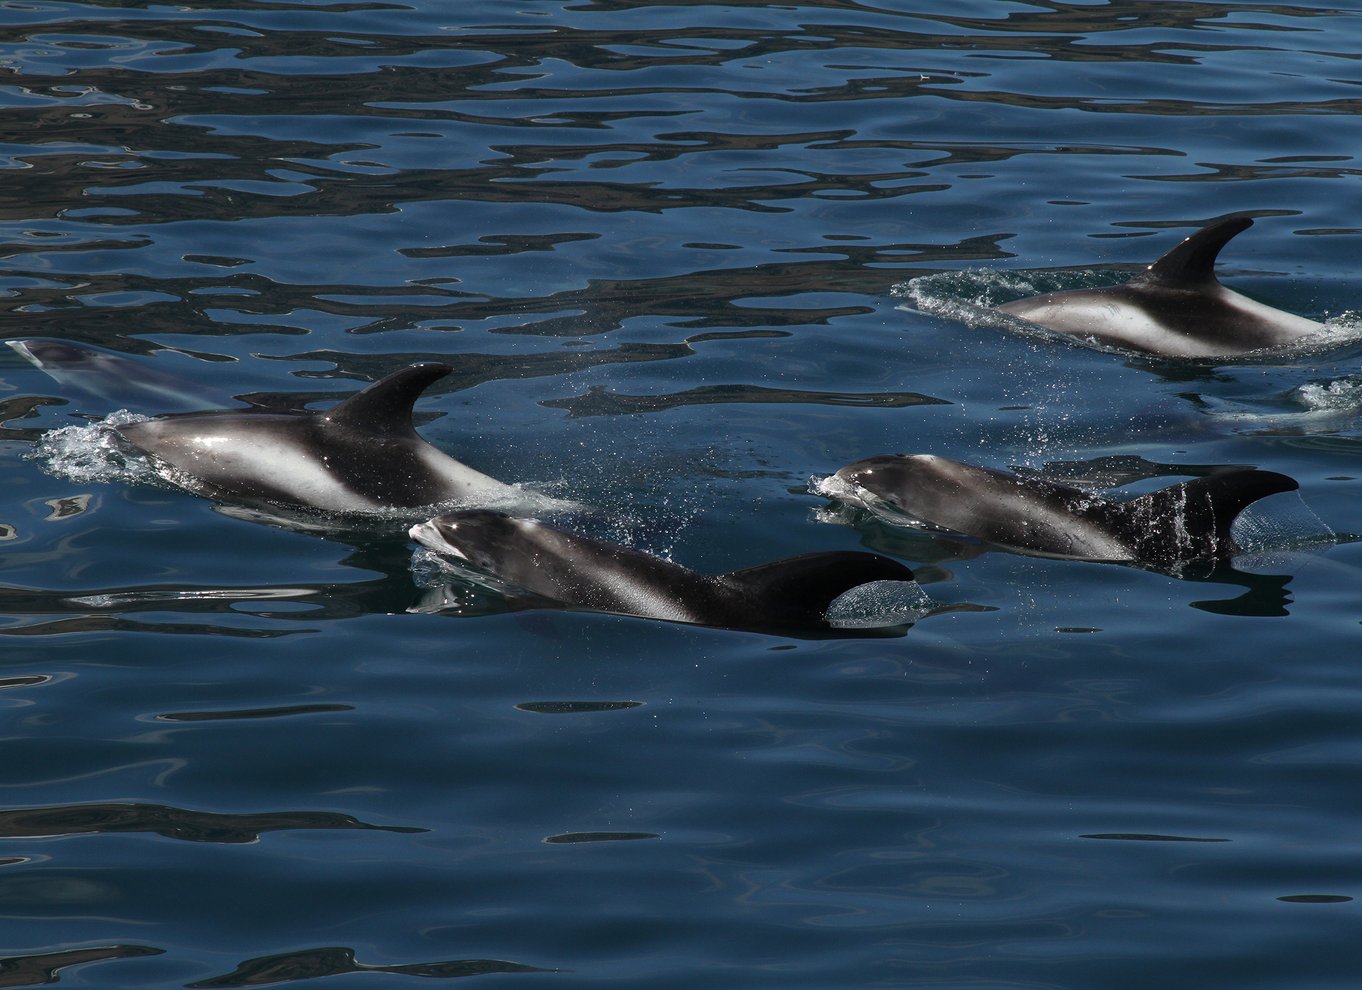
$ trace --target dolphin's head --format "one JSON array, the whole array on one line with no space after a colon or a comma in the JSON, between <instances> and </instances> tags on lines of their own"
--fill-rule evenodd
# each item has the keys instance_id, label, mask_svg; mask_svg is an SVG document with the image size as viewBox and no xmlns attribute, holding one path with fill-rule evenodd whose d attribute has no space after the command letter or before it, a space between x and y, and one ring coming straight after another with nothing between
<instances>
[{"instance_id":1,"label":"dolphin's head","mask_svg":"<svg viewBox=\"0 0 1362 990\"><path fill-rule=\"evenodd\" d=\"M463 510L442 515L411 527L409 531L411 538L435 553L489 575L501 574L507 562L523 554L523 549L509 552L524 541L522 529L533 521L516 519L504 513L490 510Z\"/></svg>"},{"instance_id":2,"label":"dolphin's head","mask_svg":"<svg viewBox=\"0 0 1362 990\"><path fill-rule=\"evenodd\" d=\"M869 499L888 503L896 507L903 508L901 495L911 489L915 478L922 473L924 455L890 454L866 458L847 465L837 471L834 477L849 488L862 501Z\"/></svg>"},{"instance_id":3,"label":"dolphin's head","mask_svg":"<svg viewBox=\"0 0 1362 990\"><path fill-rule=\"evenodd\" d=\"M80 349L64 342L38 338L6 340L10 347L40 369L51 371L71 366L81 365L104 356L96 352Z\"/></svg>"},{"instance_id":4,"label":"dolphin's head","mask_svg":"<svg viewBox=\"0 0 1362 990\"><path fill-rule=\"evenodd\" d=\"M514 517L491 509L452 511L410 528L410 537L449 562L461 577L502 590L512 589L563 606L691 621L677 605L678 597L693 593L700 584L709 589L709 580L674 564L622 546L575 534L532 519Z\"/></svg>"}]
</instances>

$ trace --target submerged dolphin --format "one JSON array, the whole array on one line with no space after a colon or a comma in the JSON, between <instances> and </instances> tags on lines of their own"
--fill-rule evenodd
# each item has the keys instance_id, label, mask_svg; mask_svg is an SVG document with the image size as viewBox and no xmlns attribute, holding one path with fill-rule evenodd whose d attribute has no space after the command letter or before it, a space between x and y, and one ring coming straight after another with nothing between
<instances>
[{"instance_id":1,"label":"submerged dolphin","mask_svg":"<svg viewBox=\"0 0 1362 990\"><path fill-rule=\"evenodd\" d=\"M115 427L124 440L151 458L158 471L189 490L215 498L313 509L336 513L372 513L428 506L462 498L513 498L516 490L445 455L416 434L411 417L414 402L429 385L453 370L445 364L423 363L401 369L323 412L269 413L250 411L220 411L172 415Z\"/></svg>"},{"instance_id":2,"label":"submerged dolphin","mask_svg":"<svg viewBox=\"0 0 1362 990\"><path fill-rule=\"evenodd\" d=\"M833 477L844 485L822 486L825 494L874 508L882 503L918 522L1030 554L1133 563L1173 569L1184 563L1226 561L1240 550L1229 532L1236 516L1251 503L1272 494L1297 490L1296 480L1274 472L1249 469L1226 470L1123 501L1101 498L1081 489L929 455L896 454L868 458L843 467Z\"/></svg>"},{"instance_id":3,"label":"submerged dolphin","mask_svg":"<svg viewBox=\"0 0 1362 990\"><path fill-rule=\"evenodd\" d=\"M538 604L753 631L805 633L827 633L839 628L827 620L828 607L847 591L875 582L913 582L913 572L899 561L860 551L811 553L717 575L705 575L639 551L566 532L539 522L487 510L468 510L446 514L410 528L411 538L441 556L493 579L500 590L529 593Z\"/></svg>"},{"instance_id":4,"label":"submerged dolphin","mask_svg":"<svg viewBox=\"0 0 1362 990\"><path fill-rule=\"evenodd\" d=\"M202 384L153 368L149 359L134 358L109 350L55 339L27 338L4 341L8 346L60 384L95 398L107 409L110 405L134 410L151 409L162 412L172 409L192 410L217 401L230 401L230 396L215 387Z\"/></svg>"},{"instance_id":5,"label":"submerged dolphin","mask_svg":"<svg viewBox=\"0 0 1362 990\"><path fill-rule=\"evenodd\" d=\"M1137 351L1173 357L1222 357L1289 343L1319 332L1321 324L1256 302L1220 285L1213 272L1218 253L1229 240L1253 224L1251 219L1240 216L1213 221L1166 253L1135 278L1117 286L1050 293L999 305L996 310L1067 335Z\"/></svg>"}]
</instances>

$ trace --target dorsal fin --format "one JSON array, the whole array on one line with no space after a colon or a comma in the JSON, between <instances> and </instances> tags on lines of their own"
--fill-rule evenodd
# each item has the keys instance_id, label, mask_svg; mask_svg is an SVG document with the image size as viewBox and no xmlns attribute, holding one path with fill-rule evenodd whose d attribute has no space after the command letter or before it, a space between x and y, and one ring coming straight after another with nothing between
<instances>
[{"instance_id":1,"label":"dorsal fin","mask_svg":"<svg viewBox=\"0 0 1362 990\"><path fill-rule=\"evenodd\" d=\"M1158 564L1194 559L1227 558L1239 549L1232 540L1231 527L1235 519L1248 505L1270 495L1297 490L1300 486L1292 477L1269 471L1246 469L1224 471L1149 493L1118 506L1130 522L1141 557Z\"/></svg>"},{"instance_id":2,"label":"dorsal fin","mask_svg":"<svg viewBox=\"0 0 1362 990\"><path fill-rule=\"evenodd\" d=\"M1227 242L1253 224L1252 219L1244 216L1233 216L1212 222L1188 237L1149 266L1146 272L1131 281L1139 283L1153 283L1172 288L1198 289L1216 283L1214 270L1218 254Z\"/></svg>"},{"instance_id":3,"label":"dorsal fin","mask_svg":"<svg viewBox=\"0 0 1362 990\"><path fill-rule=\"evenodd\" d=\"M454 370L447 364L430 362L415 364L395 372L369 386L320 415L325 421L377 433L413 433L412 412L414 403L431 384Z\"/></svg>"},{"instance_id":4,"label":"dorsal fin","mask_svg":"<svg viewBox=\"0 0 1362 990\"><path fill-rule=\"evenodd\" d=\"M913 581L913 572L900 562L875 554L857 551L836 551L804 554L718 575L715 579L720 585L761 600L762 610L772 616L781 615L807 623L819 623L833 600L852 588L875 581Z\"/></svg>"}]
</instances>

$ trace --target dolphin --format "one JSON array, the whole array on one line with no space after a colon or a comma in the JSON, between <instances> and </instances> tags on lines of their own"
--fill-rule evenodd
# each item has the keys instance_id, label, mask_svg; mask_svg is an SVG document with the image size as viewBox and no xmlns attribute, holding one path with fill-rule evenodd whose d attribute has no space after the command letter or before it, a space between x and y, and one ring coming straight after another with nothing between
<instances>
[{"instance_id":1,"label":"dolphin","mask_svg":"<svg viewBox=\"0 0 1362 990\"><path fill-rule=\"evenodd\" d=\"M1234 519L1248 505L1271 494L1298 490L1298 482L1284 474L1254 469L1225 470L1122 501L1107 499L1075 487L924 454L895 454L866 458L843 467L820 486L821 493L874 510L886 507L919 523L1033 555L1142 564L1170 570L1192 562L1224 563L1240 550L1230 533Z\"/></svg>"},{"instance_id":2,"label":"dolphin","mask_svg":"<svg viewBox=\"0 0 1362 990\"><path fill-rule=\"evenodd\" d=\"M399 370L322 412L269 413L249 410L175 414L114 427L123 440L150 459L157 472L190 491L213 498L346 514L382 513L472 498L484 500L515 499L519 491L447 456L417 435L412 422L413 403L429 385L451 372L450 365L423 362Z\"/></svg>"},{"instance_id":3,"label":"dolphin","mask_svg":"<svg viewBox=\"0 0 1362 990\"><path fill-rule=\"evenodd\" d=\"M162 412L172 409L188 411L202 408L206 403L230 401L230 397L222 390L153 368L150 361L87 345L46 338L25 338L4 341L8 346L61 385L74 389L103 403L134 410L151 409Z\"/></svg>"},{"instance_id":4,"label":"dolphin","mask_svg":"<svg viewBox=\"0 0 1362 990\"><path fill-rule=\"evenodd\" d=\"M750 631L814 634L844 630L826 618L830 605L848 591L877 582L913 582L913 573L907 566L883 556L860 551L810 553L716 575L705 575L640 551L566 532L533 519L516 518L491 510L464 510L441 515L410 528L411 539L453 563L465 577L508 594L529 593L529 605L595 611Z\"/></svg>"},{"instance_id":5,"label":"dolphin","mask_svg":"<svg viewBox=\"0 0 1362 990\"><path fill-rule=\"evenodd\" d=\"M1231 356L1297 341L1320 331L1322 324L1264 305L1220 285L1213 272L1218 253L1229 240L1253 224L1249 217L1233 216L1213 221L1180 243L1131 280L1113 287L1054 292L995 306L996 311L1014 316L1057 332L1126 349L1163 356L1198 358Z\"/></svg>"}]
</instances>

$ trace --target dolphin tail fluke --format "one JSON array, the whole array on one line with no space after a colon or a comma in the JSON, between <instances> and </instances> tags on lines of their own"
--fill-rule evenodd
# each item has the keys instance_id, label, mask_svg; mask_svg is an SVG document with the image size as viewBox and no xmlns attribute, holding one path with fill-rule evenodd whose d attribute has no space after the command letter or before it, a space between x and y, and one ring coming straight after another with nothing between
<instances>
[{"instance_id":1,"label":"dolphin tail fluke","mask_svg":"<svg viewBox=\"0 0 1362 990\"><path fill-rule=\"evenodd\" d=\"M793 618L819 621L833 601L852 588L876 581L913 581L913 572L905 565L880 555L857 551L811 553L787 558L719 575L716 580L719 584L773 606L778 604L781 611Z\"/></svg>"},{"instance_id":2,"label":"dolphin tail fluke","mask_svg":"<svg viewBox=\"0 0 1362 990\"><path fill-rule=\"evenodd\" d=\"M429 362L415 364L395 372L367 387L357 394L343 401L324 414L327 421L382 434L405 434L414 432L412 413L414 403L431 384L449 374L453 369L447 364Z\"/></svg>"},{"instance_id":3,"label":"dolphin tail fluke","mask_svg":"<svg viewBox=\"0 0 1362 990\"><path fill-rule=\"evenodd\" d=\"M1154 561L1205 558L1226 558L1238 550L1230 531L1236 517L1249 505L1270 495L1297 490L1300 486L1293 478L1276 472L1246 469L1224 471L1149 493L1122 505L1124 512L1144 543L1142 555Z\"/></svg>"},{"instance_id":4,"label":"dolphin tail fluke","mask_svg":"<svg viewBox=\"0 0 1362 990\"><path fill-rule=\"evenodd\" d=\"M1210 223L1184 240L1149 266L1146 272L1133 281L1157 284L1169 288L1200 289L1216 282L1214 270L1218 255L1226 243L1253 224L1252 218L1240 215L1227 217Z\"/></svg>"}]
</instances>

